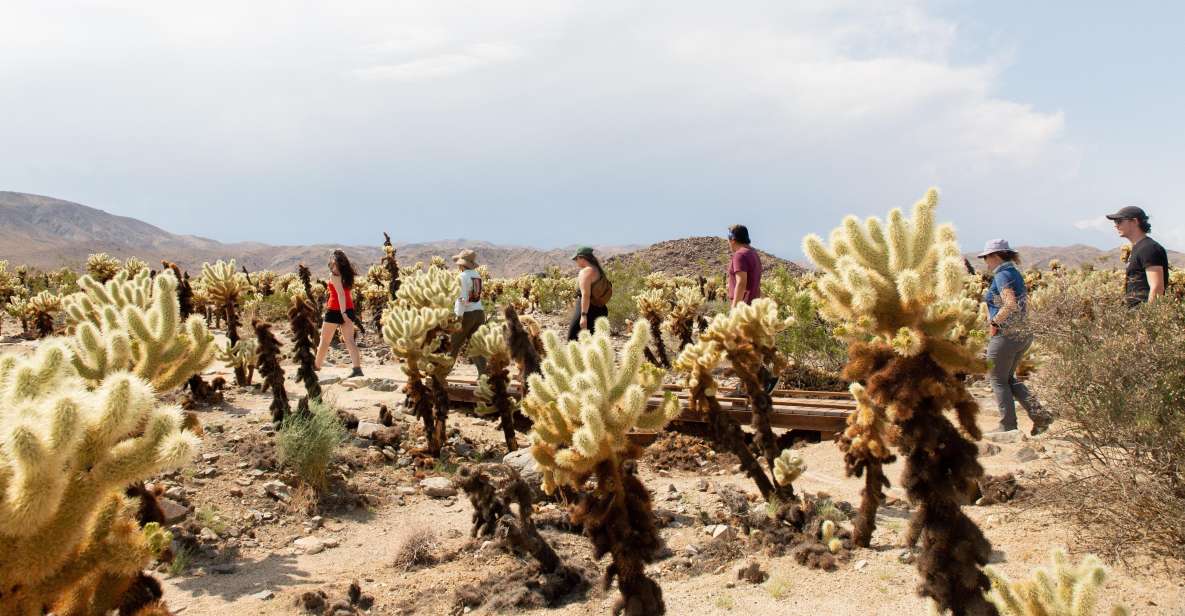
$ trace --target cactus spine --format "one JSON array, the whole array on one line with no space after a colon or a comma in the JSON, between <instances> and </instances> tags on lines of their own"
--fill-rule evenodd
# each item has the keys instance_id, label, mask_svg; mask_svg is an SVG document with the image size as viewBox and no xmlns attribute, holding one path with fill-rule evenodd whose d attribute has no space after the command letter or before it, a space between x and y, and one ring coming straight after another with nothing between
<instances>
[{"instance_id":1,"label":"cactus spine","mask_svg":"<svg viewBox=\"0 0 1185 616\"><path fill-rule=\"evenodd\" d=\"M652 516L650 495L633 471L641 449L629 441L626 433L632 429L659 430L679 413L679 404L669 392L657 407L650 408L647 400L661 388L662 370L642 361L649 336L649 323L635 322L631 337L618 356L613 351L607 318L595 326L596 334L582 332L578 340L563 344L553 331L543 334L547 351L541 373L530 376L530 389L523 402L524 411L535 422L531 435L532 453L544 472L543 490L551 492L562 485L582 493L572 512L573 521L582 525L593 543L596 559L610 553L613 559L604 579L606 588L616 576L621 594L613 613L633 616L661 614L666 611L658 584L644 574L645 564L655 559L662 544Z\"/></svg>"},{"instance_id":2,"label":"cactus spine","mask_svg":"<svg viewBox=\"0 0 1185 616\"><path fill-rule=\"evenodd\" d=\"M1054 550L1051 555L1052 566L1048 569L1038 569L1029 580L1013 582L992 567L986 567L986 573L991 580L992 590L989 599L1004 616L1036 616L1053 615L1076 616L1093 616L1098 600L1098 591L1105 579L1106 573L1101 560L1089 554L1076 567L1070 564L1064 551ZM1127 609L1117 605L1108 613L1112 616L1127 616Z\"/></svg>"},{"instance_id":3,"label":"cactus spine","mask_svg":"<svg viewBox=\"0 0 1185 616\"><path fill-rule=\"evenodd\" d=\"M862 224L853 216L832 232L829 248L817 235L804 238L804 251L823 273L816 286L821 314L838 324L837 333L851 341L844 377L862 385L863 412L882 408L896 430L895 441L906 462L902 482L916 507L907 538L911 545L921 538L922 553L916 562L923 581L919 593L933 599L940 610L958 615L999 613L982 595L990 582L979 568L986 564L992 547L978 527L960 509L961 496L983 473L974 443L963 436L942 412L953 407L962 430L976 440L981 436L975 421L979 408L955 372L982 372L984 365L969 334L977 316L976 303L963 295L965 271L953 228L933 224L938 194L932 188L915 207L910 220L899 210L890 211L887 224L873 217Z\"/></svg>"},{"instance_id":4,"label":"cactus spine","mask_svg":"<svg viewBox=\"0 0 1185 616\"><path fill-rule=\"evenodd\" d=\"M89 254L86 264L87 274L102 284L113 278L122 268L121 264L118 260L105 253Z\"/></svg>"}]
</instances>

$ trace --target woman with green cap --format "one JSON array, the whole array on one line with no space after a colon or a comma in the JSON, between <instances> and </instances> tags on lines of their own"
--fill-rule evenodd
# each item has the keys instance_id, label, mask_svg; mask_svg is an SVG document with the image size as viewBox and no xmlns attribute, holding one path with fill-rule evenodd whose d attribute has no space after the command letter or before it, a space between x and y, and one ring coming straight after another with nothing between
<instances>
[{"instance_id":1,"label":"woman with green cap","mask_svg":"<svg viewBox=\"0 0 1185 616\"><path fill-rule=\"evenodd\" d=\"M597 319L608 316L607 304L612 295L612 285L591 247L580 247L573 257L580 270L577 276L578 295L574 312L570 324L568 335L568 340L576 340L581 330L594 331Z\"/></svg>"}]
</instances>

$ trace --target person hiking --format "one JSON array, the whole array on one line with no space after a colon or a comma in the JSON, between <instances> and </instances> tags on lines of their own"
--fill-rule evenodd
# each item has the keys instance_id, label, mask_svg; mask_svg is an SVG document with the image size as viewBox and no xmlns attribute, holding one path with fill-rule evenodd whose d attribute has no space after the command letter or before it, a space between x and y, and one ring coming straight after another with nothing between
<instances>
[{"instance_id":1,"label":"person hiking","mask_svg":"<svg viewBox=\"0 0 1185 616\"><path fill-rule=\"evenodd\" d=\"M595 331L597 319L609 316L607 305L612 296L612 285L592 248L580 247L572 258L580 269L577 277L578 295L574 312L571 319L568 334L568 340L576 340L582 330Z\"/></svg>"},{"instance_id":2,"label":"person hiking","mask_svg":"<svg viewBox=\"0 0 1185 616\"><path fill-rule=\"evenodd\" d=\"M1151 230L1147 215L1141 208L1133 206L1125 206L1115 213L1105 216L1112 221L1119 235L1131 242L1131 252L1127 261L1124 296L1129 307L1135 307L1164 295L1169 277L1169 264L1166 250L1148 234Z\"/></svg>"},{"instance_id":3,"label":"person hiking","mask_svg":"<svg viewBox=\"0 0 1185 616\"><path fill-rule=\"evenodd\" d=\"M483 282L477 268L477 256L475 251L466 249L451 257L459 269L460 295L455 299L454 310L456 315L461 318L461 328L451 336L451 352L454 359L459 355L463 346L485 321L484 307L482 303ZM485 359L480 357L473 360L479 374L484 373Z\"/></svg>"},{"instance_id":4,"label":"person hiking","mask_svg":"<svg viewBox=\"0 0 1185 616\"><path fill-rule=\"evenodd\" d=\"M726 285L730 308L734 308L739 304L748 304L761 297L762 264L758 252L752 248L748 229L745 225L737 224L728 228L728 243L731 255L727 273ZM762 366L759 376L762 380L766 394L772 394L780 378L770 372L766 367ZM739 385L734 394L741 395L741 389Z\"/></svg>"},{"instance_id":5,"label":"person hiking","mask_svg":"<svg viewBox=\"0 0 1185 616\"><path fill-rule=\"evenodd\" d=\"M352 298L352 288L357 274L344 252L340 250L334 250L328 265L331 275L327 287L326 311L323 320L320 343L315 360L315 369L319 371L323 365L335 333L340 329L342 338L346 346L353 365L349 378L363 376L359 351L354 336L355 330L359 328Z\"/></svg>"},{"instance_id":6,"label":"person hiking","mask_svg":"<svg viewBox=\"0 0 1185 616\"><path fill-rule=\"evenodd\" d=\"M1025 385L1016 378L1015 373L1018 365L1033 342L1033 335L1024 330L1028 300L1024 277L1016 266L1019 262L1019 256L1003 238L988 241L980 255L992 277L992 281L983 298L988 308L990 337L985 355L989 363L988 381L993 391L1001 417L1001 424L995 432L1004 432L1018 429L1015 404L1018 399L1032 421L1031 435L1035 436L1047 430L1052 421L1052 417Z\"/></svg>"}]
</instances>

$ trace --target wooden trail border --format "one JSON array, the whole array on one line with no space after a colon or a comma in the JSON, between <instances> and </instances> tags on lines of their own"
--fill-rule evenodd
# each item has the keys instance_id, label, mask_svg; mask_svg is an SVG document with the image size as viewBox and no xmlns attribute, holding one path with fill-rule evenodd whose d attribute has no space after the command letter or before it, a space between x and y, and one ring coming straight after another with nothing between
<instances>
[{"instance_id":1,"label":"wooden trail border","mask_svg":"<svg viewBox=\"0 0 1185 616\"><path fill-rule=\"evenodd\" d=\"M844 429L848 417L855 409L855 403L849 392L833 392L787 389L778 389L772 393L773 411L769 421L773 427L782 429L817 432L822 440L829 440ZM750 425L751 411L748 405L748 398L723 395L717 398L725 412L741 425ZM451 402L466 404L476 404L476 379L448 379L449 398ZM707 424L705 414L690 411L687 402L689 395L684 386L664 384L664 390L674 392L680 400L683 410L675 422L685 424ZM631 435L638 443L647 444L657 438L657 433L639 433ZM517 398L520 394L520 386L512 382L509 387L509 393ZM661 401L657 396L650 400L650 405L655 406Z\"/></svg>"}]
</instances>

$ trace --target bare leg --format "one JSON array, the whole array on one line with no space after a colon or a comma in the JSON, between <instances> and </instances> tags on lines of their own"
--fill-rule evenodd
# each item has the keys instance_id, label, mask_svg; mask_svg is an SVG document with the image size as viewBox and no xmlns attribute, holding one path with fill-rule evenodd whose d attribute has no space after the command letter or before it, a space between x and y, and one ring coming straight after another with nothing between
<instances>
[{"instance_id":1,"label":"bare leg","mask_svg":"<svg viewBox=\"0 0 1185 616\"><path fill-rule=\"evenodd\" d=\"M348 319L341 326L342 337L346 346L354 368L361 368L360 353L356 343L354 334L356 329L352 321Z\"/></svg>"},{"instance_id":2,"label":"bare leg","mask_svg":"<svg viewBox=\"0 0 1185 616\"><path fill-rule=\"evenodd\" d=\"M322 326L321 337L320 343L317 352L315 362L315 370L319 371L322 367L334 335L339 325L332 323L324 322Z\"/></svg>"}]
</instances>

